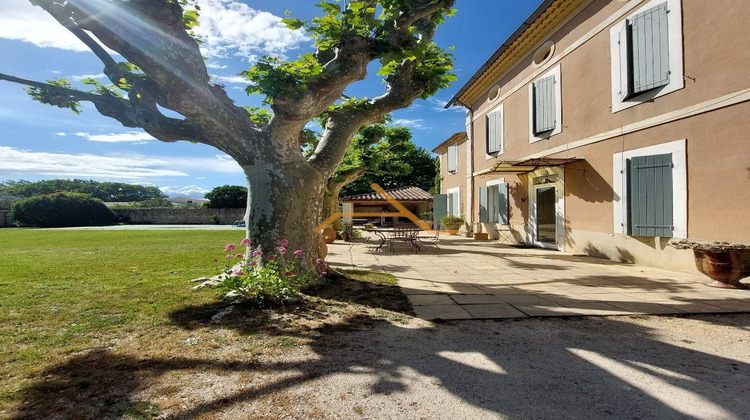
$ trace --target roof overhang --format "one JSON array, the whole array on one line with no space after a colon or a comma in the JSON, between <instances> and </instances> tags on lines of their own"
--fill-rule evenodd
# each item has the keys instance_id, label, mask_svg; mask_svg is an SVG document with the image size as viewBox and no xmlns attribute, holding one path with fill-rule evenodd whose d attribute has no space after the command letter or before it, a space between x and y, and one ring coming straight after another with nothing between
<instances>
[{"instance_id":1,"label":"roof overhang","mask_svg":"<svg viewBox=\"0 0 750 420\"><path fill-rule=\"evenodd\" d=\"M583 158L533 158L517 161L498 161L487 173L516 174L521 174L531 172L541 167L561 166L566 164L584 160Z\"/></svg>"},{"instance_id":2,"label":"roof overhang","mask_svg":"<svg viewBox=\"0 0 750 420\"><path fill-rule=\"evenodd\" d=\"M502 75L511 69L536 47L549 37L550 32L576 12L584 4L590 0L544 0L537 8L474 74L445 105L445 109L455 105L460 105L468 108L500 79Z\"/></svg>"}]
</instances>

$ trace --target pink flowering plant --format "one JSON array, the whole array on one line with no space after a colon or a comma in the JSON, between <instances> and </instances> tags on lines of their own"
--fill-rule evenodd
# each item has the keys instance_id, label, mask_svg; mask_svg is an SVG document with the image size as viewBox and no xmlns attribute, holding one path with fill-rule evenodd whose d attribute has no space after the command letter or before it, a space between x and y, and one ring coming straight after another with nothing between
<instances>
[{"instance_id":1,"label":"pink flowering plant","mask_svg":"<svg viewBox=\"0 0 750 420\"><path fill-rule=\"evenodd\" d=\"M266 253L260 250L248 251L247 247L253 246L249 239L244 239L239 245L246 247L245 254L235 253L238 247L233 244L226 245L224 249L227 263L221 271L219 286L228 291L227 296L255 302L260 305L279 305L293 300L300 296L300 290L306 285L323 275L327 274L328 266L320 259L315 259L315 268L305 271L302 266L303 250L290 251L289 242L285 239L280 240L272 252ZM213 261L219 262L218 258Z\"/></svg>"}]
</instances>

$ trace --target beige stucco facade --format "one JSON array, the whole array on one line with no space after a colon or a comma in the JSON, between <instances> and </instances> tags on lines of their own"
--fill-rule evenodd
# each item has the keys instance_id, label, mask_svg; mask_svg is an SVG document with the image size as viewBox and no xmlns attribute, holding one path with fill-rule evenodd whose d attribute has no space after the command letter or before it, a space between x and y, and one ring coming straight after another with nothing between
<instances>
[{"instance_id":1,"label":"beige stucco facade","mask_svg":"<svg viewBox=\"0 0 750 420\"><path fill-rule=\"evenodd\" d=\"M473 228L497 237L496 229L513 229L517 240L567 251L688 271L694 270L691 253L666 246L671 237L750 243L750 73L746 68L750 55L746 48L750 35L744 28L750 19L750 10L743 0L727 0L719 3L694 0L599 0L579 2L559 0L545 2L535 15L534 28L547 28L544 37L535 32L533 39L539 40L491 83L479 76L474 83L487 87L481 92L469 83L454 97L453 104L469 104L469 137L464 143L463 153L473 156L466 166L470 173L448 175L443 168L443 193L449 188L464 187L463 203ZM669 83L623 100L618 94L621 67L618 34L639 15L662 6L668 10L663 25L668 28ZM629 233L628 218L635 198L628 196L629 180L626 167L633 158L665 154L671 156L669 234L646 236ZM557 92L553 99L557 115L554 129L542 134L533 134L535 81L554 77ZM499 183L507 184L508 224L480 223L481 188ZM536 171L521 173L496 173L491 170L499 162L513 162L532 158L576 158L575 162L537 166ZM500 111L502 148L499 153L487 153L488 121L495 112ZM522 32L495 55L485 72L491 72L508 54L520 54L512 47L532 35ZM555 215L555 227L541 211L546 208ZM549 236L541 240L543 219ZM543 25L545 19L558 24L553 27Z\"/></svg>"}]
</instances>

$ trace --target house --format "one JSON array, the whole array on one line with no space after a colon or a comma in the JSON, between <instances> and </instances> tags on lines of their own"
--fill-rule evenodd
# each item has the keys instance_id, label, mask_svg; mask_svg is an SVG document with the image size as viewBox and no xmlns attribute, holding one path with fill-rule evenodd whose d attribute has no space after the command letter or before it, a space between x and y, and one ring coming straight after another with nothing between
<instances>
[{"instance_id":1,"label":"house","mask_svg":"<svg viewBox=\"0 0 750 420\"><path fill-rule=\"evenodd\" d=\"M372 215L376 213L380 214L387 213L397 213L400 211L381 194L377 192L370 192L341 198L343 217L344 222L351 223L358 221L380 219L378 223L385 224L390 224L395 220L386 220L386 216L376 217ZM396 201L413 214L418 217L422 213L431 211L433 198L431 194L417 187L412 186L389 190L385 191L389 198ZM404 221L409 220L405 217L400 217L396 216L387 219L392 219Z\"/></svg>"},{"instance_id":2,"label":"house","mask_svg":"<svg viewBox=\"0 0 750 420\"><path fill-rule=\"evenodd\" d=\"M436 200L434 225L438 226L439 220L445 215L464 216L464 211L460 204L462 203L461 197L467 198L467 176L471 177L471 172L466 171L470 165L468 161L469 155L467 145L468 136L466 132L459 132L454 134L431 151L438 154L440 160L441 176L441 192L446 196Z\"/></svg>"},{"instance_id":3,"label":"house","mask_svg":"<svg viewBox=\"0 0 750 420\"><path fill-rule=\"evenodd\" d=\"M679 270L694 270L691 253L667 246L673 237L750 243L750 93L749 50L743 47L750 34L745 28L750 16L745 0L715 2L684 0L546 0L459 90L446 106L464 106L467 112L465 141L456 134L435 149L441 156L443 184L435 206L465 216L469 230L488 233L496 239L500 230L510 229L522 241L535 246Z\"/></svg>"}]
</instances>

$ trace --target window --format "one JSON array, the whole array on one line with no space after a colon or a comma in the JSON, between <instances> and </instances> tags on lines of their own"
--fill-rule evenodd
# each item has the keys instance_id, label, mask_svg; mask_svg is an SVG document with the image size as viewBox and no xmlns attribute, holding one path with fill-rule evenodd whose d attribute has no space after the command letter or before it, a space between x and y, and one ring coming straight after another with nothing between
<instances>
[{"instance_id":1,"label":"window","mask_svg":"<svg viewBox=\"0 0 750 420\"><path fill-rule=\"evenodd\" d=\"M558 65L529 85L530 95L530 113L531 125L530 142L534 142L560 133L562 124L560 74L560 67Z\"/></svg>"},{"instance_id":2,"label":"window","mask_svg":"<svg viewBox=\"0 0 750 420\"><path fill-rule=\"evenodd\" d=\"M447 169L449 173L456 173L458 168L458 145L452 145L448 146L447 153Z\"/></svg>"},{"instance_id":3,"label":"window","mask_svg":"<svg viewBox=\"0 0 750 420\"><path fill-rule=\"evenodd\" d=\"M486 115L486 148L487 154L497 154L502 153L503 145L502 143L503 139L503 122L502 117L503 115L502 106Z\"/></svg>"},{"instance_id":4,"label":"window","mask_svg":"<svg viewBox=\"0 0 750 420\"><path fill-rule=\"evenodd\" d=\"M613 158L614 184L614 208L615 232L635 236L671 237L685 238L687 234L687 185L685 139L615 154Z\"/></svg>"},{"instance_id":5,"label":"window","mask_svg":"<svg viewBox=\"0 0 750 420\"><path fill-rule=\"evenodd\" d=\"M553 41L549 40L551 41L547 41L538 48L533 57L533 65L536 69L536 67L540 67L551 59L555 49L555 45Z\"/></svg>"},{"instance_id":6,"label":"window","mask_svg":"<svg viewBox=\"0 0 750 420\"><path fill-rule=\"evenodd\" d=\"M653 0L612 28L610 33L612 61L613 112L630 107L681 88L685 85L682 79L682 45L680 0Z\"/></svg>"},{"instance_id":7,"label":"window","mask_svg":"<svg viewBox=\"0 0 750 420\"><path fill-rule=\"evenodd\" d=\"M628 207L628 234L638 236L673 237L674 224L673 217L673 208L672 153L657 155L637 156L627 159Z\"/></svg>"},{"instance_id":8,"label":"window","mask_svg":"<svg viewBox=\"0 0 750 420\"><path fill-rule=\"evenodd\" d=\"M479 187L479 221L486 223L495 223L508 224L508 184L501 181L490 181L486 187Z\"/></svg>"},{"instance_id":9,"label":"window","mask_svg":"<svg viewBox=\"0 0 750 420\"><path fill-rule=\"evenodd\" d=\"M461 216L460 201L460 188L457 187L447 190L447 214L454 216Z\"/></svg>"}]
</instances>

